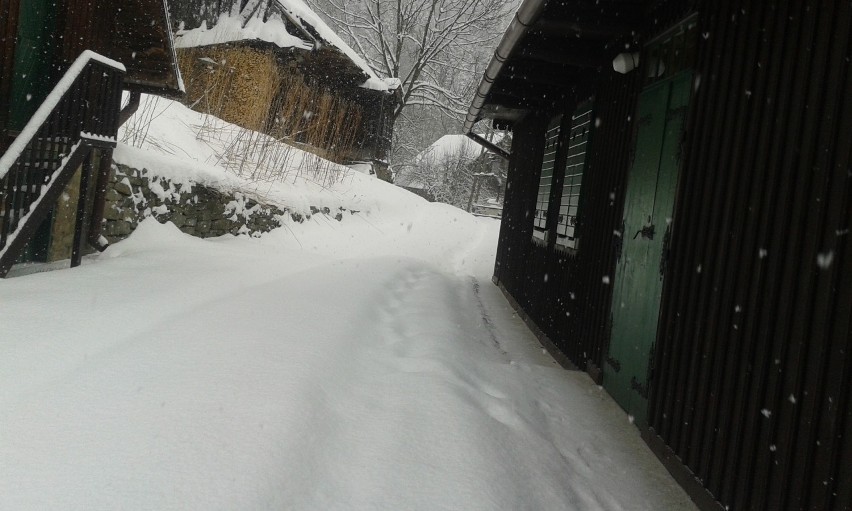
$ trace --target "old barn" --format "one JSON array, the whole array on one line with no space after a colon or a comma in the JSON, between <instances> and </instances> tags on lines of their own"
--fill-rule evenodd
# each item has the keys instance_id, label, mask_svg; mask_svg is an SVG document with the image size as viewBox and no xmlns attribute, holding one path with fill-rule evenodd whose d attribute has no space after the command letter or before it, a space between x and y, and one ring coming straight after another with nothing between
<instances>
[{"instance_id":1,"label":"old barn","mask_svg":"<svg viewBox=\"0 0 852 511\"><path fill-rule=\"evenodd\" d=\"M849 228L852 217L852 75L852 4L847 0L745 1L525 0L496 51L471 106L465 131L486 118L514 133L494 280L564 365L590 372L627 412L653 450L703 509L852 509L852 354L852 265Z\"/></svg>"},{"instance_id":2,"label":"old barn","mask_svg":"<svg viewBox=\"0 0 852 511\"><path fill-rule=\"evenodd\" d=\"M134 0L118 3L101 0L1 0L0 13L0 150L0 277L16 262L44 262L71 258L73 266L78 264L87 243L103 249L99 234L106 186L118 125L134 111L141 92L176 97L184 92L177 64L165 0ZM122 91L129 91L133 100L120 112Z\"/></svg>"},{"instance_id":3,"label":"old barn","mask_svg":"<svg viewBox=\"0 0 852 511\"><path fill-rule=\"evenodd\" d=\"M397 104L398 80L384 80L316 14L300 0L173 0L169 5L175 30L178 58L187 88L186 105L248 129L259 131L341 164L369 164L380 178L391 180L388 161L393 125L393 111Z\"/></svg>"}]
</instances>

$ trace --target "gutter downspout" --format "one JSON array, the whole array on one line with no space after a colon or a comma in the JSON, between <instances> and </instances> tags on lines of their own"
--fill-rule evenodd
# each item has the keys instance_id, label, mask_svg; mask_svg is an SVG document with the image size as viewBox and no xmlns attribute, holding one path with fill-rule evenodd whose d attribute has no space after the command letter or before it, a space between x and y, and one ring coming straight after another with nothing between
<instances>
[{"instance_id":1,"label":"gutter downspout","mask_svg":"<svg viewBox=\"0 0 852 511\"><path fill-rule=\"evenodd\" d=\"M477 121L482 108L494 82L499 76L506 62L513 52L515 47L526 34L529 28L539 18L548 0L525 0L518 10L497 48L484 74L467 114L463 131L473 140L481 144L490 151L494 152L507 159L509 154L501 150L504 155L485 144L485 140L471 133L473 126Z\"/></svg>"}]
</instances>

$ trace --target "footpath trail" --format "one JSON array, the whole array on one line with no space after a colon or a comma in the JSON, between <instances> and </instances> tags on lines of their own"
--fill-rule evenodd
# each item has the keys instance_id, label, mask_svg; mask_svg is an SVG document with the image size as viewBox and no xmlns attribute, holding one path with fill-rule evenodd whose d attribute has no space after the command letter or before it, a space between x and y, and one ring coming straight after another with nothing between
<instances>
[{"instance_id":1,"label":"footpath trail","mask_svg":"<svg viewBox=\"0 0 852 511\"><path fill-rule=\"evenodd\" d=\"M498 223L483 220L469 237L428 247L416 238L404 240L384 227L362 232L358 250L303 235L298 244L274 238L203 241L179 234L174 228L147 221L133 237L74 270L34 275L0 282L0 509L321 510L638 510L693 509L688 499L647 449L625 415L586 375L562 370L547 356L489 279Z\"/></svg>"}]
</instances>

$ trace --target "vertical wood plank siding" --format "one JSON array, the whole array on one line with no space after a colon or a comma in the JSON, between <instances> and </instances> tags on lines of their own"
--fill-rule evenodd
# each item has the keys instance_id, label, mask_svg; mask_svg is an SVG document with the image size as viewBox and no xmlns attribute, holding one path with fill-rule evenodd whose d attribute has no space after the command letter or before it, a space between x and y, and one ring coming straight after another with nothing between
<instances>
[{"instance_id":1,"label":"vertical wood plank siding","mask_svg":"<svg viewBox=\"0 0 852 511\"><path fill-rule=\"evenodd\" d=\"M852 40L852 3L848 0L788 0L773 2L724 0L704 3L699 16L702 36L697 73L698 81L686 137L686 158L681 177L653 371L650 422L653 431L696 476L720 503L733 509L852 509L852 478L848 472L852 453L852 332L849 325L852 314L852 235L849 231L852 214Z\"/></svg>"},{"instance_id":2,"label":"vertical wood plank siding","mask_svg":"<svg viewBox=\"0 0 852 511\"><path fill-rule=\"evenodd\" d=\"M5 151L6 143L4 131L8 120L9 110L9 103L14 65L15 50L16 46L19 5L19 0L0 0L0 40L2 51L0 51L0 151Z\"/></svg>"},{"instance_id":3,"label":"vertical wood plank siding","mask_svg":"<svg viewBox=\"0 0 852 511\"><path fill-rule=\"evenodd\" d=\"M583 194L579 219L579 249L571 252L557 249L552 244L544 245L532 241L533 210L536 196L547 118L531 116L516 126L513 142L513 155L509 171L495 276L534 323L579 368L586 369L589 361L599 367L602 353L608 339L611 286L604 282L604 276L611 277L614 270L616 230L620 228L624 190L624 178L628 166L633 129L631 116L639 86L637 73L625 76L607 73L595 93L594 112L599 121L589 149L588 164L583 179ZM570 117L574 106L573 102L562 112Z\"/></svg>"}]
</instances>

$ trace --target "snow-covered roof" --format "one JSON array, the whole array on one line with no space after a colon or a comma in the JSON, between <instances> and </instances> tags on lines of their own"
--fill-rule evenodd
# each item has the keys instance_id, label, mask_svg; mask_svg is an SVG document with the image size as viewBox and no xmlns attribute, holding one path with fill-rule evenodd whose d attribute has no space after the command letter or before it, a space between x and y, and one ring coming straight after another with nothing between
<instances>
[{"instance_id":1,"label":"snow-covered roof","mask_svg":"<svg viewBox=\"0 0 852 511\"><path fill-rule=\"evenodd\" d=\"M467 136L458 134L452 134L443 136L418 155L417 160L443 161L450 158L462 156L470 158L474 158L482 152L482 147Z\"/></svg>"},{"instance_id":2,"label":"snow-covered roof","mask_svg":"<svg viewBox=\"0 0 852 511\"><path fill-rule=\"evenodd\" d=\"M452 134L443 136L418 154L414 161L415 166L426 164L439 165L447 160L460 158L475 159L483 152L482 147L465 135ZM425 186L413 172L402 172L394 181L396 185L410 188L424 188Z\"/></svg>"},{"instance_id":3,"label":"snow-covered roof","mask_svg":"<svg viewBox=\"0 0 852 511\"><path fill-rule=\"evenodd\" d=\"M242 14L234 12L221 16L214 26L208 28L206 24L194 29L178 31L176 42L177 48L187 48L247 40L258 40L271 43L282 48L296 48L311 50L318 46L329 46L337 49L365 73L368 79L360 86L369 89L390 92L399 88L399 80L394 78L385 79L380 77L367 63L364 59L339 37L320 17L301 0L270 0L283 12L285 17L271 9L268 19L264 20L265 9L258 9L246 20ZM298 25L309 40L292 34L286 29L288 20Z\"/></svg>"}]
</instances>

